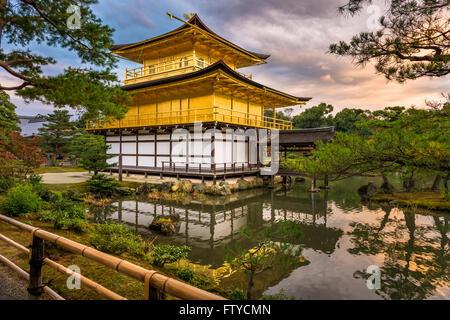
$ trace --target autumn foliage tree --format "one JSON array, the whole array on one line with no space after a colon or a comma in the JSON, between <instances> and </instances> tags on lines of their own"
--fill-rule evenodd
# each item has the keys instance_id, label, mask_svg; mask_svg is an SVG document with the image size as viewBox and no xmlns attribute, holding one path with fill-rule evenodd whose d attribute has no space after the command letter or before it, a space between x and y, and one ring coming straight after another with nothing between
<instances>
[{"instance_id":1,"label":"autumn foliage tree","mask_svg":"<svg viewBox=\"0 0 450 320\"><path fill-rule=\"evenodd\" d=\"M43 153L39 146L41 142L39 138L37 137L26 138L17 131L12 131L7 135L9 140L0 140L0 174L3 176L15 176L22 180L27 175L31 173L33 169L38 167L46 161Z\"/></svg>"}]
</instances>

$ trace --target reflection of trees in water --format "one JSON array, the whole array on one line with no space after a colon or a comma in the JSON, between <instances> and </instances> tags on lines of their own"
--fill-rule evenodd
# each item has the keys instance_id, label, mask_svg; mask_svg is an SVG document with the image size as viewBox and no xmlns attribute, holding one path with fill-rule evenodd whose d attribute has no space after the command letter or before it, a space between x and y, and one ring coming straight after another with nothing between
<instances>
[{"instance_id":1,"label":"reflection of trees in water","mask_svg":"<svg viewBox=\"0 0 450 320\"><path fill-rule=\"evenodd\" d=\"M117 212L120 214L122 210L121 209L122 201L118 201L120 202L117 202L118 206L114 205L98 206L90 206L89 209L89 213L93 216L95 224L96 223L104 223L111 218L112 215Z\"/></svg>"},{"instance_id":2,"label":"reflection of trees in water","mask_svg":"<svg viewBox=\"0 0 450 320\"><path fill-rule=\"evenodd\" d=\"M382 254L384 258L383 265L379 266L381 271L381 288L375 292L385 299L424 299L433 294L435 289L440 286L448 286L449 280L448 262L449 258L449 242L446 233L448 229L448 217L433 216L433 225L420 225L416 224L416 218L423 217L410 212L398 212L394 215L389 208L378 224L360 223L350 223L353 229L349 234L354 247L347 251L355 255L373 255ZM354 273L354 277L367 279L370 275L363 270L359 270Z\"/></svg>"}]
</instances>

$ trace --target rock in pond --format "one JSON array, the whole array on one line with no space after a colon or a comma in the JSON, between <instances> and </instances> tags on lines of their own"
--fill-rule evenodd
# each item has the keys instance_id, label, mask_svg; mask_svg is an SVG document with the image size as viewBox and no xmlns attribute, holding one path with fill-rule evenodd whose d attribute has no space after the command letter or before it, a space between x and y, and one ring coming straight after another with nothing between
<instances>
[{"instance_id":1,"label":"rock in pond","mask_svg":"<svg viewBox=\"0 0 450 320\"><path fill-rule=\"evenodd\" d=\"M373 196L377 194L378 192L378 187L371 181L366 185L361 186L358 190L358 194L363 198L365 198Z\"/></svg>"},{"instance_id":2,"label":"rock in pond","mask_svg":"<svg viewBox=\"0 0 450 320\"><path fill-rule=\"evenodd\" d=\"M173 215L166 217L159 217L153 221L152 222L149 227L150 229L158 231L166 235L172 235L178 232L179 228L181 224L179 216Z\"/></svg>"}]
</instances>

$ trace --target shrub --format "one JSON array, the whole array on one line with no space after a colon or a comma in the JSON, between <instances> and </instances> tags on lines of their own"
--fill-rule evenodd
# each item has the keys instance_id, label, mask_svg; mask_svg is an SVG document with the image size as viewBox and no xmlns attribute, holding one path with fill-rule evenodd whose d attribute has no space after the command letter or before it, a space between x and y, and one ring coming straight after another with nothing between
<instances>
[{"instance_id":1,"label":"shrub","mask_svg":"<svg viewBox=\"0 0 450 320\"><path fill-rule=\"evenodd\" d=\"M34 192L43 200L48 202L51 201L53 194L49 189L49 187L45 185L41 184L37 184L32 186Z\"/></svg>"},{"instance_id":2,"label":"shrub","mask_svg":"<svg viewBox=\"0 0 450 320\"><path fill-rule=\"evenodd\" d=\"M30 174L27 178L26 180L33 186L40 184L41 184L42 180L42 176L34 174Z\"/></svg>"},{"instance_id":3,"label":"shrub","mask_svg":"<svg viewBox=\"0 0 450 320\"><path fill-rule=\"evenodd\" d=\"M96 226L93 234L89 240L89 243L97 249L106 252L119 255L127 251L131 255L141 257L145 255L145 243L141 236L134 234L131 230L120 224L117 224L113 222L107 222L109 223L101 224Z\"/></svg>"},{"instance_id":4,"label":"shrub","mask_svg":"<svg viewBox=\"0 0 450 320\"><path fill-rule=\"evenodd\" d=\"M0 193L5 192L14 186L14 178L11 176L4 176L0 175Z\"/></svg>"},{"instance_id":5,"label":"shrub","mask_svg":"<svg viewBox=\"0 0 450 320\"><path fill-rule=\"evenodd\" d=\"M160 245L151 245L150 248L150 254L153 258L153 263L157 266L163 267L167 263L172 263L180 260L187 257L189 252L191 248L187 246Z\"/></svg>"},{"instance_id":6,"label":"shrub","mask_svg":"<svg viewBox=\"0 0 450 320\"><path fill-rule=\"evenodd\" d=\"M111 196L112 194L116 192L119 182L114 179L103 174L96 174L91 177L91 178L87 180L89 187L90 192L103 196Z\"/></svg>"},{"instance_id":7,"label":"shrub","mask_svg":"<svg viewBox=\"0 0 450 320\"><path fill-rule=\"evenodd\" d=\"M228 299L231 300L246 300L246 296L242 289L233 289L228 295Z\"/></svg>"},{"instance_id":8,"label":"shrub","mask_svg":"<svg viewBox=\"0 0 450 320\"><path fill-rule=\"evenodd\" d=\"M190 282L195 276L195 271L189 268L184 268L182 269L177 271L176 274L179 278L187 282Z\"/></svg>"},{"instance_id":9,"label":"shrub","mask_svg":"<svg viewBox=\"0 0 450 320\"><path fill-rule=\"evenodd\" d=\"M20 216L30 212L36 212L40 210L42 206L42 202L40 198L33 190L31 185L27 184L23 184L10 189L6 195L6 199L2 201L1 206L2 211L7 215L12 216Z\"/></svg>"},{"instance_id":10,"label":"shrub","mask_svg":"<svg viewBox=\"0 0 450 320\"><path fill-rule=\"evenodd\" d=\"M83 201L83 196L78 190L74 190L70 189L63 193L63 197L69 199L69 200L78 201Z\"/></svg>"},{"instance_id":11,"label":"shrub","mask_svg":"<svg viewBox=\"0 0 450 320\"><path fill-rule=\"evenodd\" d=\"M85 208L82 205L76 204L70 200L62 199L62 196L58 196L58 199L54 202L50 204L50 210L43 211L40 215L40 220L45 221L50 221L54 223L54 228L57 229L67 228L71 230L82 231L86 229L83 223L86 221L87 217Z\"/></svg>"}]
</instances>

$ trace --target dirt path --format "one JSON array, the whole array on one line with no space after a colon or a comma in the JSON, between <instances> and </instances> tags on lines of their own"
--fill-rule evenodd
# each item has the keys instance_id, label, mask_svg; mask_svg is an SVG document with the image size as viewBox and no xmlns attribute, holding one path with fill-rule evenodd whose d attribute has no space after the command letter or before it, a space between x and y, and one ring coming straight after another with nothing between
<instances>
[{"instance_id":1,"label":"dirt path","mask_svg":"<svg viewBox=\"0 0 450 320\"><path fill-rule=\"evenodd\" d=\"M41 174L42 178L42 182L45 184L66 184L81 183L86 181L92 175L87 172L64 172L62 173L47 173Z\"/></svg>"},{"instance_id":2,"label":"dirt path","mask_svg":"<svg viewBox=\"0 0 450 320\"><path fill-rule=\"evenodd\" d=\"M28 293L26 289L27 287L27 282L14 273L7 267L0 263L0 300L28 300Z\"/></svg>"}]
</instances>

